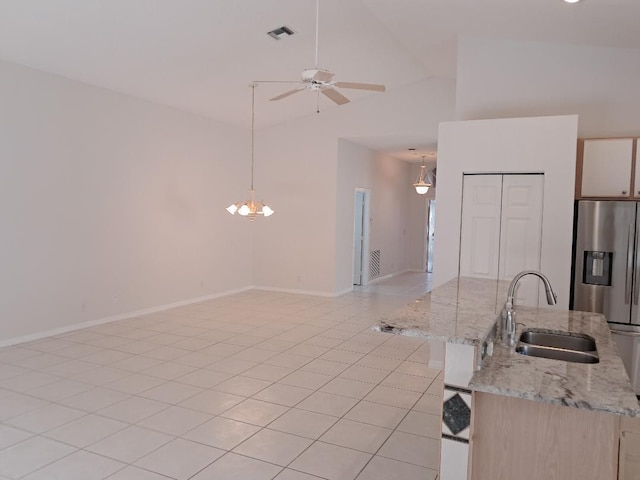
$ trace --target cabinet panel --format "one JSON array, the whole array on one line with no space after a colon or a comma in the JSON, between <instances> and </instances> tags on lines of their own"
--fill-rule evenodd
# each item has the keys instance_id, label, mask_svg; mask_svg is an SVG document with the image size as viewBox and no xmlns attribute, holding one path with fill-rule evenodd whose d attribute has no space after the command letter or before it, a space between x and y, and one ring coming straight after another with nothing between
<instances>
[{"instance_id":1,"label":"cabinet panel","mask_svg":"<svg viewBox=\"0 0 640 480\"><path fill-rule=\"evenodd\" d=\"M472 452L472 480L618 480L618 447L620 435L618 416L586 410L478 392L474 392Z\"/></svg>"},{"instance_id":2,"label":"cabinet panel","mask_svg":"<svg viewBox=\"0 0 640 480\"><path fill-rule=\"evenodd\" d=\"M627 431L623 431L621 435L620 444L619 471L619 480L637 480L640 476L640 434Z\"/></svg>"},{"instance_id":3,"label":"cabinet panel","mask_svg":"<svg viewBox=\"0 0 640 480\"><path fill-rule=\"evenodd\" d=\"M629 197L631 193L631 175L633 144L633 139L596 139L584 141L583 155L582 186L581 193L582 197Z\"/></svg>"}]
</instances>

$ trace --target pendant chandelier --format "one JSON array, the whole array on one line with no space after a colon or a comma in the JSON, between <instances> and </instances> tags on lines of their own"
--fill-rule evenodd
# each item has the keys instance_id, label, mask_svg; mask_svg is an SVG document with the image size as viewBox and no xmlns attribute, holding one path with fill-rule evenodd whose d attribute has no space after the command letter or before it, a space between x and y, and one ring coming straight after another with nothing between
<instances>
[{"instance_id":1,"label":"pendant chandelier","mask_svg":"<svg viewBox=\"0 0 640 480\"><path fill-rule=\"evenodd\" d=\"M418 194L422 195L426 194L433 183L432 182L429 174L426 169L425 160L426 155L422 155L422 163L418 177L416 183L413 184Z\"/></svg>"},{"instance_id":2,"label":"pendant chandelier","mask_svg":"<svg viewBox=\"0 0 640 480\"><path fill-rule=\"evenodd\" d=\"M256 83L249 84L252 90L252 104L251 127L251 183L248 200L235 203L225 209L234 216L237 212L240 216L247 217L251 221L260 216L270 217L275 211L261 201L255 201L254 176L254 147L255 125L255 93Z\"/></svg>"}]
</instances>

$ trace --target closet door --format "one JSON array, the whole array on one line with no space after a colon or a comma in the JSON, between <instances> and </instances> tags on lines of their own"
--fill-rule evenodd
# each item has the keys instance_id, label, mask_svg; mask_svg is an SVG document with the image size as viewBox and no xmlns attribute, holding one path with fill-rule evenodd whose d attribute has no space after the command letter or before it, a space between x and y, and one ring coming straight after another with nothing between
<instances>
[{"instance_id":1,"label":"closet door","mask_svg":"<svg viewBox=\"0 0 640 480\"><path fill-rule=\"evenodd\" d=\"M519 272L525 270L540 270L542 230L542 219L544 175L503 175L502 208L500 235L499 274L500 279L510 280ZM520 281L516 297L516 305L538 306L540 283L539 279L533 276L527 276Z\"/></svg>"},{"instance_id":2,"label":"closet door","mask_svg":"<svg viewBox=\"0 0 640 480\"><path fill-rule=\"evenodd\" d=\"M502 175L463 175L463 198L461 232L460 265L460 276L466 276L484 278L498 278L502 187Z\"/></svg>"}]
</instances>

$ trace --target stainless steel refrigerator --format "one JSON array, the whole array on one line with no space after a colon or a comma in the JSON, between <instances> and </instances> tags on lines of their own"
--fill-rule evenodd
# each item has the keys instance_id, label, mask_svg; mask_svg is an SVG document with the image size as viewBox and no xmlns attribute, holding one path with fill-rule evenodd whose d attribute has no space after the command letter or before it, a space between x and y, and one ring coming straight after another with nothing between
<instances>
[{"instance_id":1,"label":"stainless steel refrigerator","mask_svg":"<svg viewBox=\"0 0 640 480\"><path fill-rule=\"evenodd\" d=\"M640 203L629 201L596 201L584 200L577 203L577 215L572 306L574 310L597 312L605 315L636 393L640 395Z\"/></svg>"}]
</instances>

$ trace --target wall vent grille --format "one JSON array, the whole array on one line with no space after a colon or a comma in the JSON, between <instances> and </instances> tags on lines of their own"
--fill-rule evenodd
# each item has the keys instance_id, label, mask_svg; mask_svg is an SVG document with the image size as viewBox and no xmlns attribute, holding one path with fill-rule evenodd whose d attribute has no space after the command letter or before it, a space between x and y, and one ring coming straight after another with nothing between
<instances>
[{"instance_id":1,"label":"wall vent grille","mask_svg":"<svg viewBox=\"0 0 640 480\"><path fill-rule=\"evenodd\" d=\"M378 250L374 250L370 252L370 269L369 276L371 280L375 278L380 277L380 263L381 253L379 249Z\"/></svg>"},{"instance_id":2,"label":"wall vent grille","mask_svg":"<svg viewBox=\"0 0 640 480\"><path fill-rule=\"evenodd\" d=\"M283 26L270 31L266 33L271 37L276 40L278 40L282 38L286 38L288 36L292 36L295 32L287 26Z\"/></svg>"}]
</instances>

